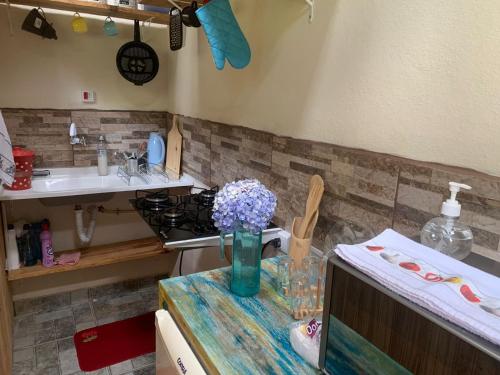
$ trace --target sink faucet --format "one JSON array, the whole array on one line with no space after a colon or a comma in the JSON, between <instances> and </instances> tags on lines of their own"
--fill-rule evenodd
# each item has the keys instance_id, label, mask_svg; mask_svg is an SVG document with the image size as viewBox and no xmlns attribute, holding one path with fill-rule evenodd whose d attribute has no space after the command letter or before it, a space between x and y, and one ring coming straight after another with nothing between
<instances>
[{"instance_id":1,"label":"sink faucet","mask_svg":"<svg viewBox=\"0 0 500 375\"><path fill-rule=\"evenodd\" d=\"M74 122L73 121L70 125L69 129L70 143L72 145L80 144L84 146L86 146L86 140L84 136L83 135L79 137L78 138L76 126Z\"/></svg>"}]
</instances>

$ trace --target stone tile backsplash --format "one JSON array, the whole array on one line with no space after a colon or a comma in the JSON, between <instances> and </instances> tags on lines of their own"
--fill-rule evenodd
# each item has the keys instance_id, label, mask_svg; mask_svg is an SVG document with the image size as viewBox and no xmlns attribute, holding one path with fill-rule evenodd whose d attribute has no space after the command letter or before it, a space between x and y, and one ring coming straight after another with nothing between
<instances>
[{"instance_id":1,"label":"stone tile backsplash","mask_svg":"<svg viewBox=\"0 0 500 375\"><path fill-rule=\"evenodd\" d=\"M55 167L88 166L97 164L96 146L100 135L104 135L108 143L110 163L115 165L114 151L126 151L137 150L140 144L148 141L149 133L153 131L166 135L168 113L161 112L70 110L6 109L2 109L2 113L13 144L26 147L36 152L35 167ZM87 146L76 145L72 146L69 142L69 125L72 121L76 123L78 135L85 135Z\"/></svg>"},{"instance_id":2,"label":"stone tile backsplash","mask_svg":"<svg viewBox=\"0 0 500 375\"><path fill-rule=\"evenodd\" d=\"M180 120L183 129L184 141L183 167L185 172L190 173L209 185L221 185L237 178L258 178L278 195L278 206L275 219L277 224L290 229L294 216L302 216L307 196L309 179L314 174L320 174L325 181L325 192L320 209L320 214L313 244L326 250L334 242L366 239L390 227L414 239L419 239L420 228L431 218L439 215L442 201L448 196L448 181L458 181L472 185L473 191L459 194L462 205L462 220L472 227L475 236L473 251L493 259L500 261L500 178L490 176L469 170L415 161L373 152L351 149L334 145L273 135L267 132L185 117Z\"/></svg>"},{"instance_id":3,"label":"stone tile backsplash","mask_svg":"<svg viewBox=\"0 0 500 375\"><path fill-rule=\"evenodd\" d=\"M183 150L183 171L209 185L220 185L238 178L257 178L276 192L279 201L275 219L277 224L290 229L294 217L302 215L307 197L309 179L314 173L324 177L326 187L314 240L315 245L324 249L339 241L361 240L379 233L384 229L390 227L412 238L417 238L421 228L426 221L439 214L441 203L448 195L448 181L452 180L467 183L473 187L472 191L459 194L462 205L462 220L472 227L475 236L473 251L493 259L500 261L500 178L464 169L414 161L378 153L347 148L329 144L278 136L262 131L180 116L180 127L184 137ZM95 146L99 135L105 134L111 156L113 151L137 149L142 142L147 142L150 131L159 131L164 136L171 125L171 115L167 112L4 109L3 114L13 143L35 149L37 156L37 167L83 166L96 164ZM68 124L72 121L76 123L79 133L87 136L88 144L87 148L69 145Z\"/></svg>"}]
</instances>

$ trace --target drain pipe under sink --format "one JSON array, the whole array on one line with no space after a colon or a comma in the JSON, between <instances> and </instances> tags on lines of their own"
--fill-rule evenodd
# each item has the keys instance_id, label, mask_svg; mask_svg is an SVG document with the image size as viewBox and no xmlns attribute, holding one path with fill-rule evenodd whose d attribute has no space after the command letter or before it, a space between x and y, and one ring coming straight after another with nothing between
<instances>
[{"instance_id":1,"label":"drain pipe under sink","mask_svg":"<svg viewBox=\"0 0 500 375\"><path fill-rule=\"evenodd\" d=\"M76 227L79 238L82 244L88 244L92 239L95 230L96 220L97 213L98 209L96 206L90 206L89 208L90 216L90 220L89 225L87 229L84 228L83 219L83 210L80 205L76 205L74 210L75 214L76 223Z\"/></svg>"}]
</instances>

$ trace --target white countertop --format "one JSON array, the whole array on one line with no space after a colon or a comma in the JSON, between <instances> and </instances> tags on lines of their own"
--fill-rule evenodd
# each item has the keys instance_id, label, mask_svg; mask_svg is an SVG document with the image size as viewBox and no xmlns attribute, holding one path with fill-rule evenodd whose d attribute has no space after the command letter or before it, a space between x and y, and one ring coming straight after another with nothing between
<instances>
[{"instance_id":1,"label":"white countertop","mask_svg":"<svg viewBox=\"0 0 500 375\"><path fill-rule=\"evenodd\" d=\"M111 166L108 176L98 176L97 167L54 168L50 169L50 176L46 177L37 177L32 179L32 188L27 190L15 191L5 189L0 195L0 201L72 196L141 190L148 190L175 187L194 186L204 186L189 175L183 174L180 180L174 180L158 175L149 176L152 183L146 184L140 177L131 177L130 185L117 175L118 166Z\"/></svg>"}]
</instances>

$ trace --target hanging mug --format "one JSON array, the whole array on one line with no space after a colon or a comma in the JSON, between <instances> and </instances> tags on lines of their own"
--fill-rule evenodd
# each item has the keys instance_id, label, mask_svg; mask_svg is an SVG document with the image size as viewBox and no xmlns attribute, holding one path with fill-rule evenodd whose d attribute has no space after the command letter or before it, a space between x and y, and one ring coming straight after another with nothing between
<instances>
[{"instance_id":1,"label":"hanging mug","mask_svg":"<svg viewBox=\"0 0 500 375\"><path fill-rule=\"evenodd\" d=\"M116 23L108 16L105 20L103 25L104 33L108 36L114 36L118 35L118 31L116 25Z\"/></svg>"},{"instance_id":2,"label":"hanging mug","mask_svg":"<svg viewBox=\"0 0 500 375\"><path fill-rule=\"evenodd\" d=\"M73 31L76 33L86 33L88 30L87 24L84 18L80 16L78 12L76 12L71 23Z\"/></svg>"},{"instance_id":3,"label":"hanging mug","mask_svg":"<svg viewBox=\"0 0 500 375\"><path fill-rule=\"evenodd\" d=\"M190 6L187 6L182 9L181 18L182 16L182 21L185 26L191 27L195 27L197 28L201 26L201 24L196 14L196 9L197 11L198 7L197 1L193 1Z\"/></svg>"}]
</instances>

